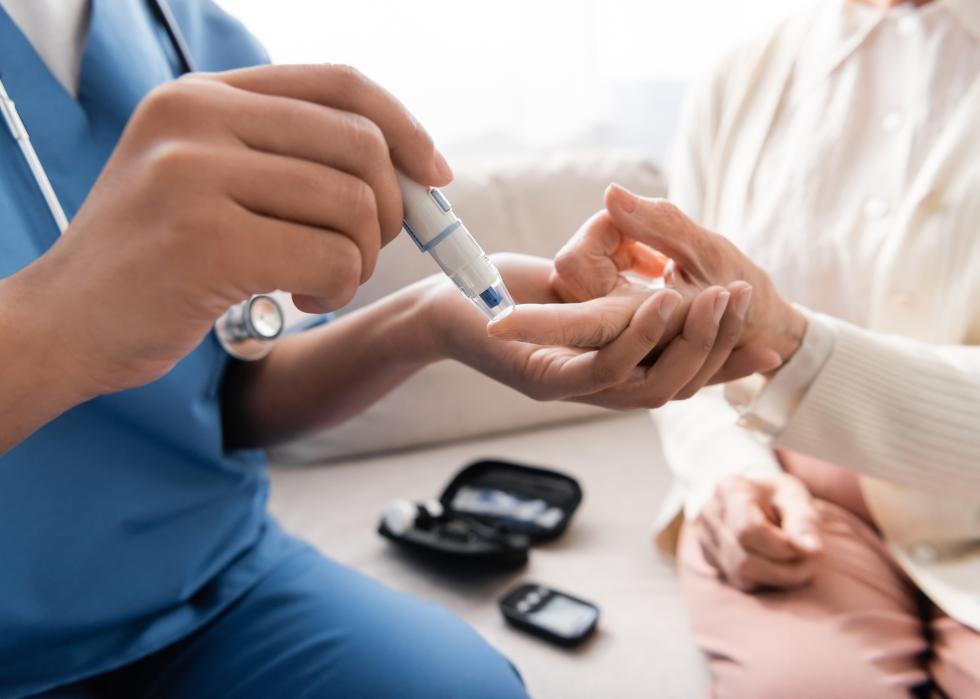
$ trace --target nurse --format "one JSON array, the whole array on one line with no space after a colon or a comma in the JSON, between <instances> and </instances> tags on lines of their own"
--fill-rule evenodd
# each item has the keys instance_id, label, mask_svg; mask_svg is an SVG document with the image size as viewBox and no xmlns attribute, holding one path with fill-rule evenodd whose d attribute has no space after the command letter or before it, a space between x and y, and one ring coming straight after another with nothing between
<instances>
[{"instance_id":1,"label":"nurse","mask_svg":"<svg viewBox=\"0 0 980 699\"><path fill-rule=\"evenodd\" d=\"M13 138L0 142L0 697L44 696L264 697L523 697L526 693L513 666L446 610L399 595L323 557L280 529L266 511L267 482L262 447L352 417L429 362L451 356L536 398L581 400L618 407L650 407L652 394L696 380L705 362L730 350L741 330L745 304L728 301L746 290L712 287L681 307L680 294L665 290L629 307L628 326L602 335L603 306L634 302L613 296L583 305L565 344L604 347L597 351L490 340L480 316L444 279L427 279L357 313L283 341L260 363L229 362L210 329L224 308L252 294L279 288L292 292L299 307L319 314L343 306L373 270L380 248L400 230L401 206L394 165L426 185L445 185L453 174L425 131L391 95L347 67L266 65L265 53L240 25L206 0L0 0L0 71L71 224L61 238ZM551 262L512 255L499 263L517 300L556 303ZM669 372L636 365L660 340L680 331ZM192 60L203 74L181 78Z\"/></svg>"}]
</instances>

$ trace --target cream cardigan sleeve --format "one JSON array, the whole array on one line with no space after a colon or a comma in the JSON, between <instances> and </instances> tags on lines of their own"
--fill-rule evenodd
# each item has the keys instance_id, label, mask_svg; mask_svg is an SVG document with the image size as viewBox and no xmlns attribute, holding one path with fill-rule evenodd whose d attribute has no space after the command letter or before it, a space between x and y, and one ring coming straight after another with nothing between
<instances>
[{"instance_id":1,"label":"cream cardigan sleeve","mask_svg":"<svg viewBox=\"0 0 980 699\"><path fill-rule=\"evenodd\" d=\"M834 318L820 315L820 321L832 329L835 340L828 359L809 388L772 442L773 446L803 452L866 475L923 490L967 497L980 497L980 347L965 345L933 345L906 338L869 331Z\"/></svg>"}]
</instances>

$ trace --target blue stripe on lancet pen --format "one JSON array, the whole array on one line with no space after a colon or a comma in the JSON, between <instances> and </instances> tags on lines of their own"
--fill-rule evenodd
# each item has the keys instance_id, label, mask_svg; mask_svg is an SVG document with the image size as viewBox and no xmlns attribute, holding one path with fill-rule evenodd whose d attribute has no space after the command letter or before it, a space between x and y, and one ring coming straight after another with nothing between
<instances>
[{"instance_id":1,"label":"blue stripe on lancet pen","mask_svg":"<svg viewBox=\"0 0 980 699\"><path fill-rule=\"evenodd\" d=\"M502 298L494 287L489 287L480 294L480 299L486 304L488 308L495 308L501 303Z\"/></svg>"}]
</instances>

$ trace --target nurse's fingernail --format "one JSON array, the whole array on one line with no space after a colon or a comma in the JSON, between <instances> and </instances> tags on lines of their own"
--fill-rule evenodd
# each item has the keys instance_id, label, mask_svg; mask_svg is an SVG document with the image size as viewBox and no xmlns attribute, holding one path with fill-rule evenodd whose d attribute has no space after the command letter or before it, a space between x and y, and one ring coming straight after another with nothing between
<instances>
[{"instance_id":1,"label":"nurse's fingernail","mask_svg":"<svg viewBox=\"0 0 980 699\"><path fill-rule=\"evenodd\" d=\"M517 339L518 335L515 331L506 328L505 324L501 322L503 318L498 318L489 322L486 327L488 336L499 339L508 340Z\"/></svg>"},{"instance_id":2,"label":"nurse's fingernail","mask_svg":"<svg viewBox=\"0 0 980 699\"><path fill-rule=\"evenodd\" d=\"M728 305L731 295L729 292L725 291L719 294L719 295L714 303L713 314L713 319L715 324L719 324L722 317Z\"/></svg>"},{"instance_id":3,"label":"nurse's fingernail","mask_svg":"<svg viewBox=\"0 0 980 699\"><path fill-rule=\"evenodd\" d=\"M739 294L736 300L734 310L737 317L741 320L745 319L751 301L753 290L751 286L742 290Z\"/></svg>"},{"instance_id":4,"label":"nurse's fingernail","mask_svg":"<svg viewBox=\"0 0 980 699\"><path fill-rule=\"evenodd\" d=\"M764 374L779 369L783 363L782 357L776 352L769 349L767 355L764 360L760 362L760 367L757 371L757 373Z\"/></svg>"},{"instance_id":5,"label":"nurse's fingernail","mask_svg":"<svg viewBox=\"0 0 980 699\"><path fill-rule=\"evenodd\" d=\"M633 213L636 209L638 202L636 195L620 185L613 182L609 188L615 202L627 213Z\"/></svg>"},{"instance_id":6,"label":"nurse's fingernail","mask_svg":"<svg viewBox=\"0 0 980 699\"><path fill-rule=\"evenodd\" d=\"M680 303L680 298L674 294L668 294L666 298L660 303L659 314L663 321L669 321L673 314L676 310Z\"/></svg>"},{"instance_id":7,"label":"nurse's fingernail","mask_svg":"<svg viewBox=\"0 0 980 699\"><path fill-rule=\"evenodd\" d=\"M435 165L438 173L444 178L448 180L453 179L454 174L445 157L437 150L435 153Z\"/></svg>"}]
</instances>

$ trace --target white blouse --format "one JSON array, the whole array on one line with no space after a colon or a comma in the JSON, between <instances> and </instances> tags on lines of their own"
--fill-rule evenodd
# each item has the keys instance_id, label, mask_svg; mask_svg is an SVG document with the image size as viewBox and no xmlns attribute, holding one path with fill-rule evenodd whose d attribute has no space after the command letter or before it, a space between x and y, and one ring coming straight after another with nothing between
<instances>
[{"instance_id":1,"label":"white blouse","mask_svg":"<svg viewBox=\"0 0 980 699\"><path fill-rule=\"evenodd\" d=\"M774 276L782 293L800 304L862 326L869 322L873 271L888 237L894 234L897 215L942 132L963 103L980 70L980 38L941 0L918 8L906 3L883 12L863 3L820 0L825 8L804 40L790 84L774 118L747 191L736 234L746 253ZM907 299L896 297L899 306Z\"/></svg>"},{"instance_id":2,"label":"white blouse","mask_svg":"<svg viewBox=\"0 0 980 699\"><path fill-rule=\"evenodd\" d=\"M671 173L671 197L703 225L726 234L772 275L781 293L806 308L810 323L802 348L767 386L737 381L727 392L742 413L741 421L717 390L656 411L667 459L678 479L662 523L669 522L681 504L693 518L721 478L732 472L767 473L779 468L772 446L804 452L861 473L866 500L897 556L922 589L955 618L980 629L980 554L980 495L980 218L980 1L938 0L917 9L909 3L885 11L847 0L819 0L809 11L786 22L758 42L737 52L690 102Z\"/></svg>"}]
</instances>

